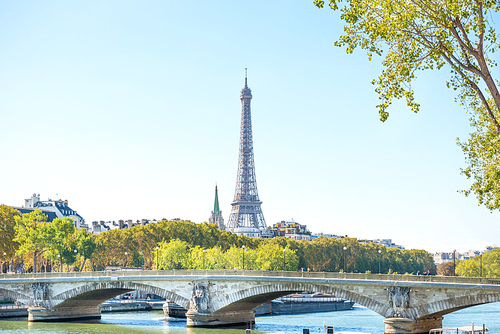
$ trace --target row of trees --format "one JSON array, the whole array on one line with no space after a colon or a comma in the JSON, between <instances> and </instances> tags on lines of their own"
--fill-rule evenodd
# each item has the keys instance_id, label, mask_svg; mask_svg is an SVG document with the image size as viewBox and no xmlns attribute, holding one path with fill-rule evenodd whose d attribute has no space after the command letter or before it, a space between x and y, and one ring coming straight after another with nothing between
<instances>
[{"instance_id":1,"label":"row of trees","mask_svg":"<svg viewBox=\"0 0 500 334\"><path fill-rule=\"evenodd\" d=\"M33 271L37 271L37 264L45 266L58 267L62 270L64 264L69 267L78 264L82 266L78 268L82 271L88 259L92 258L96 247L95 238L83 229L76 229L72 219L68 217L56 218L51 222L47 222L47 217L38 209L22 215L17 210L1 204L0 209L0 245L4 251L1 258L3 263L15 257L27 267L32 267Z\"/></svg>"},{"instance_id":2,"label":"row of trees","mask_svg":"<svg viewBox=\"0 0 500 334\"><path fill-rule=\"evenodd\" d=\"M388 248L372 243L361 243L353 238L334 239L321 237L312 241L297 241L287 238L259 239L236 235L227 231L220 231L215 224L198 224L182 221L166 221L120 230L112 230L95 236L82 229L76 229L70 218L58 218L51 222L46 222L47 218L38 210L22 215L8 207L0 206L0 229L8 225L9 237L0 240L4 249L10 251L3 261L10 259L15 255L22 259L26 266L34 266L34 258L47 260L57 265L65 264L79 270L103 270L109 266L126 266L143 267L147 269L198 268L217 269L243 268L243 255L245 259L245 269L282 270L284 262L286 270L308 269L315 271L336 271L386 273L413 273L426 271L437 272L430 254L422 250L402 250L395 248Z\"/></svg>"},{"instance_id":3,"label":"row of trees","mask_svg":"<svg viewBox=\"0 0 500 334\"><path fill-rule=\"evenodd\" d=\"M255 249L248 249L245 247L240 247L232 246L228 249L224 251L221 246L216 246L206 249L201 248L200 246L190 247L187 242L178 239L174 239L168 242L162 242L159 246L156 259L159 269L180 269L184 268L195 269L238 269L261 270L279 270L296 271L298 268L298 257L295 251L287 248L281 248L279 244L275 243L262 243Z\"/></svg>"},{"instance_id":4,"label":"row of trees","mask_svg":"<svg viewBox=\"0 0 500 334\"><path fill-rule=\"evenodd\" d=\"M286 270L296 270L302 268L318 271L340 271L345 268L349 272L379 272L379 264L381 273L397 272L402 273L413 273L427 271L436 272L436 268L430 254L422 250L402 250L395 248L388 248L372 243L361 243L353 238L334 239L330 238L319 238L312 241L297 241L287 238L259 239L236 235L226 231L219 231L215 224L199 224L181 221L162 221L157 223L120 230L114 230L96 235L97 246L93 262L97 270L101 270L108 266L122 265L126 263L133 266L144 266L150 269L155 269L158 261L158 267L163 269L176 268L202 268L203 250L205 248L205 268L242 268L243 246L245 246L245 269L283 269L283 249L285 249ZM297 259L296 265L292 265L292 253ZM265 261L264 251L271 260ZM184 253L182 260L178 257ZM159 246L157 259L157 246Z\"/></svg>"},{"instance_id":5,"label":"row of trees","mask_svg":"<svg viewBox=\"0 0 500 334\"><path fill-rule=\"evenodd\" d=\"M438 275L450 276L477 277L496 278L500 278L500 249L495 249L480 255L476 256L472 259L460 260L457 259L453 261L441 263L437 268Z\"/></svg>"},{"instance_id":6,"label":"row of trees","mask_svg":"<svg viewBox=\"0 0 500 334\"><path fill-rule=\"evenodd\" d=\"M460 276L475 277L500 278L500 249L495 249L478 256L473 257L475 258L459 261L456 265L456 274Z\"/></svg>"}]
</instances>

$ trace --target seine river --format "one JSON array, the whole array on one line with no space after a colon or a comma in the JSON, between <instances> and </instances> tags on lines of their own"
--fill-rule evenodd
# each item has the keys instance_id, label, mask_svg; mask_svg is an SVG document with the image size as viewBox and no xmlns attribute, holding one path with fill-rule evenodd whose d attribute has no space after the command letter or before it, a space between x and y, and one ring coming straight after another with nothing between
<instances>
[{"instance_id":1,"label":"seine river","mask_svg":"<svg viewBox=\"0 0 500 334\"><path fill-rule=\"evenodd\" d=\"M242 334L246 332L241 329L221 329L185 328L185 321L167 322L160 310L154 312L104 313L100 321L89 323L29 323L25 320L0 321L0 334L21 334L25 333L34 334L126 334L149 333L196 334ZM311 333L324 333L324 325L333 326L335 332L344 331L369 332L376 334L384 334L383 317L365 308L356 306L352 310L311 314L271 316L256 317L256 326L252 333L257 334L280 332L294 334L302 334L302 328L309 328ZM477 306L449 314L444 317L443 327L449 327L464 326L474 324L481 327L483 323L489 328L490 333L500 333L500 303Z\"/></svg>"}]
</instances>

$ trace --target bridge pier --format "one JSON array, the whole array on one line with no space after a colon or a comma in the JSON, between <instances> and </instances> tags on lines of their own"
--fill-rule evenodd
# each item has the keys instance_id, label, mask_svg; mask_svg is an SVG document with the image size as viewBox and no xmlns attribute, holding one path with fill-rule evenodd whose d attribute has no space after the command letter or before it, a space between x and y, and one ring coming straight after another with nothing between
<instances>
[{"instance_id":1,"label":"bridge pier","mask_svg":"<svg viewBox=\"0 0 500 334\"><path fill-rule=\"evenodd\" d=\"M429 333L430 330L436 328L442 328L442 323L443 317L437 317L420 319L414 320L406 318L396 317L398 318L388 318L384 319L385 328L384 333L387 334L418 334Z\"/></svg>"},{"instance_id":2,"label":"bridge pier","mask_svg":"<svg viewBox=\"0 0 500 334\"><path fill-rule=\"evenodd\" d=\"M87 306L73 307L57 308L52 310L39 306L36 306L28 308L28 321L33 322L45 322L56 321L58 322L74 320L101 319L101 314L99 306Z\"/></svg>"},{"instance_id":3,"label":"bridge pier","mask_svg":"<svg viewBox=\"0 0 500 334\"><path fill-rule=\"evenodd\" d=\"M253 327L255 323L255 313L253 310L247 311L232 311L208 313L197 313L190 310L186 313L187 323L187 327L245 327L245 329Z\"/></svg>"}]
</instances>

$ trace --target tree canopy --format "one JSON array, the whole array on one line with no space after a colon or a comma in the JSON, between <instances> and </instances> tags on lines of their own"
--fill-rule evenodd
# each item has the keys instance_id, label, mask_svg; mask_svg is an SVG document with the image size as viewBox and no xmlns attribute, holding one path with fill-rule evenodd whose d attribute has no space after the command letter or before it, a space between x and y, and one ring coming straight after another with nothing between
<instances>
[{"instance_id":1,"label":"tree canopy","mask_svg":"<svg viewBox=\"0 0 500 334\"><path fill-rule=\"evenodd\" d=\"M471 111L470 124L474 131L470 135L467 141L461 142L457 140L459 145L464 153L467 166L461 170L461 174L474 181L469 189L460 191L466 196L474 194L478 201L479 205L483 205L491 211L500 209L500 136L495 130L486 114L482 110L482 106L476 104ZM495 110L495 114L498 118L500 114Z\"/></svg>"},{"instance_id":2,"label":"tree canopy","mask_svg":"<svg viewBox=\"0 0 500 334\"><path fill-rule=\"evenodd\" d=\"M10 260L15 254L19 246L19 244L14 240L15 234L15 226L16 224L15 217L20 215L19 211L5 205L0 205L0 261L4 262Z\"/></svg>"},{"instance_id":3,"label":"tree canopy","mask_svg":"<svg viewBox=\"0 0 500 334\"><path fill-rule=\"evenodd\" d=\"M456 264L455 264L452 262L443 262L437 266L437 274L439 275L448 276L452 276L456 274Z\"/></svg>"},{"instance_id":4,"label":"tree canopy","mask_svg":"<svg viewBox=\"0 0 500 334\"><path fill-rule=\"evenodd\" d=\"M345 21L344 33L335 44L346 48L348 53L352 53L358 47L367 51L370 60L374 54L382 55L385 50L386 54L383 64L384 68L380 77L373 81L380 96L381 102L377 107L379 111L381 120L385 121L388 116L387 108L394 98L405 98L408 105L416 113L420 105L415 101L411 83L416 77L416 72L422 70L439 69L448 64L451 71L451 78L446 84L458 91L460 99L468 105L482 104L497 132L500 133L500 125L491 108L500 110L500 94L490 71L497 64L490 57L498 48L496 31L491 23L491 14L498 11L499 7L496 1L472 0L467 1L453 0L438 1L432 0L403 0L397 1L373 0L329 0L329 8L342 11L341 19ZM488 103L487 96L479 83L484 84L493 97L493 104ZM315 6L323 8L325 0L314 0Z\"/></svg>"},{"instance_id":5,"label":"tree canopy","mask_svg":"<svg viewBox=\"0 0 500 334\"><path fill-rule=\"evenodd\" d=\"M386 121L389 115L388 108L394 99L404 99L412 111L416 112L420 109L411 84L416 78L418 71L442 69L446 65L450 71L450 77L445 85L457 91L457 100L472 113L471 124L474 130L468 142L460 143L468 165L461 173L467 177L475 179L473 185L462 193L468 196L471 192L475 194L480 204L484 204L489 209L500 209L500 164L498 157L500 96L497 85L491 71L497 64L492 56L500 46L494 24L500 7L496 0L400 0L396 1L380 0L328 0L329 7L341 12L341 19L345 22L344 35L340 36L335 45L346 48L347 52L351 53L358 48L365 50L370 60L374 55L385 56L382 62L383 68L380 76L372 81L381 101L377 106L381 120ZM325 0L314 0L314 4L320 8L324 8Z\"/></svg>"},{"instance_id":6,"label":"tree canopy","mask_svg":"<svg viewBox=\"0 0 500 334\"><path fill-rule=\"evenodd\" d=\"M429 270L434 274L436 269L430 254L422 250L402 250L395 248L389 248L373 243L362 243L352 237L339 239L322 237L309 241L304 240L298 241L287 238L262 239L252 238L218 230L217 224L198 224L182 221L163 221L143 226L138 225L131 228L113 230L93 235L81 229L76 229L70 218L58 218L49 223L39 209L32 212L15 217L16 242L20 243L16 255L24 257L25 263L31 261L28 256L37 251L38 255L53 262L55 268L63 263L69 266L75 265L75 270L103 270L109 266L130 265L136 267L142 266L147 269L242 269L244 260L244 268L254 270L281 270L294 271L302 268L317 271L341 271L345 268L348 272L378 272L379 268L382 273L412 273Z\"/></svg>"},{"instance_id":7,"label":"tree canopy","mask_svg":"<svg viewBox=\"0 0 500 334\"><path fill-rule=\"evenodd\" d=\"M474 277L480 277L482 272L482 277L493 278L500 278L500 249L494 249L483 254L470 259L464 260L459 262L456 267L456 272L459 276Z\"/></svg>"},{"instance_id":8,"label":"tree canopy","mask_svg":"<svg viewBox=\"0 0 500 334\"><path fill-rule=\"evenodd\" d=\"M429 270L435 274L436 268L430 254L422 250L402 250L395 248L389 248L373 243L361 243L353 238L334 239L321 237L310 241L296 241L288 238L260 239L241 236L225 231L219 231L215 224L198 224L182 221L161 221L156 223L119 230L104 232L96 236L97 247L92 261L96 270L102 270L108 266L121 266L125 262L132 264L136 253L135 267L144 264L145 268L155 269L157 261L160 269L203 269L203 257L206 269L242 269L243 265L243 247L244 245L245 269L272 270L283 270L283 249L285 249L285 262L286 270L296 270L302 268L318 271L341 271L344 267L344 254L343 247L346 247L346 270L350 272L378 272L380 261L381 272L415 273Z\"/></svg>"},{"instance_id":9,"label":"tree canopy","mask_svg":"<svg viewBox=\"0 0 500 334\"><path fill-rule=\"evenodd\" d=\"M78 261L82 262L82 270L87 258L92 258L96 247L94 237L86 231L82 229L76 229L72 219L68 217L56 218L51 222L47 222L47 216L43 214L40 209L36 209L31 212L19 216L15 216L15 237L13 240L20 244L15 254L22 257L27 254L35 253L36 257L41 256L57 264L73 265Z\"/></svg>"}]
</instances>

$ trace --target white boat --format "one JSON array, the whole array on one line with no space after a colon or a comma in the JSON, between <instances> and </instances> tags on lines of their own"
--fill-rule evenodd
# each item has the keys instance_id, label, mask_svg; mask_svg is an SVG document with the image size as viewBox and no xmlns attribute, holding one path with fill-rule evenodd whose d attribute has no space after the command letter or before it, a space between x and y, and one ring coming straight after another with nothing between
<instances>
[{"instance_id":1,"label":"white boat","mask_svg":"<svg viewBox=\"0 0 500 334\"><path fill-rule=\"evenodd\" d=\"M474 324L471 325L473 326L452 327L448 328L443 328L431 329L428 334L470 334L479 333L484 334L489 333L489 329L484 326L474 326Z\"/></svg>"}]
</instances>

